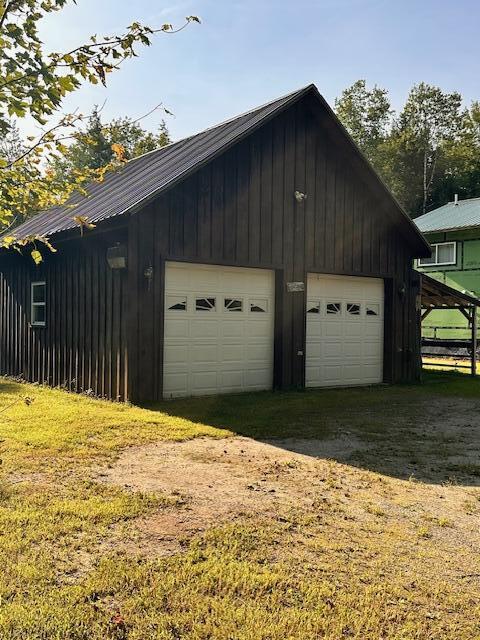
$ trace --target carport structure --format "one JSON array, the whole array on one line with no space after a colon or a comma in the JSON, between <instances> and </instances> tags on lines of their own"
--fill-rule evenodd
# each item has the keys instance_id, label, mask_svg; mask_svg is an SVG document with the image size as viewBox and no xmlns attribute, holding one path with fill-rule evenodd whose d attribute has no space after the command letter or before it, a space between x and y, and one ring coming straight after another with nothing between
<instances>
[{"instance_id":1,"label":"carport structure","mask_svg":"<svg viewBox=\"0 0 480 640\"><path fill-rule=\"evenodd\" d=\"M477 350L477 307L480 307L480 300L466 293L457 290L423 273L421 277L421 323L434 309L456 309L467 319L471 332L471 340L454 339L422 338L422 347L468 348L470 352L470 365L442 363L441 367L456 368L469 368L472 376L476 376ZM422 351L422 355L431 356L439 354L426 352Z\"/></svg>"}]
</instances>

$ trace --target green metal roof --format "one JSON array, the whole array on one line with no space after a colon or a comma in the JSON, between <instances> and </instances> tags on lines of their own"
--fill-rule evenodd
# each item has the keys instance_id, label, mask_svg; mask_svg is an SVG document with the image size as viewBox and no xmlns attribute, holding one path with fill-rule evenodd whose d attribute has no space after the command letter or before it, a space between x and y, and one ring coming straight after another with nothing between
<instances>
[{"instance_id":1,"label":"green metal roof","mask_svg":"<svg viewBox=\"0 0 480 640\"><path fill-rule=\"evenodd\" d=\"M474 199L459 200L457 204L450 202L438 208L415 219L414 221L421 232L426 233L440 231L463 229L480 226L480 198L472 198Z\"/></svg>"}]
</instances>

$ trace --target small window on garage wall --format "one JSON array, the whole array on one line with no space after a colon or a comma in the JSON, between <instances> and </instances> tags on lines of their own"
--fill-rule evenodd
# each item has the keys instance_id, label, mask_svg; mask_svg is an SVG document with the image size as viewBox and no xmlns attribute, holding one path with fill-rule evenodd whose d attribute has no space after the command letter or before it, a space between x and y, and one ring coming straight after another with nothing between
<instances>
[{"instance_id":1,"label":"small window on garage wall","mask_svg":"<svg viewBox=\"0 0 480 640\"><path fill-rule=\"evenodd\" d=\"M366 308L366 315L375 317L380 315L380 305L377 303L367 303Z\"/></svg>"},{"instance_id":2,"label":"small window on garage wall","mask_svg":"<svg viewBox=\"0 0 480 640\"><path fill-rule=\"evenodd\" d=\"M352 302L348 303L347 301L347 313L350 315L356 316L360 316L361 314L361 304Z\"/></svg>"},{"instance_id":3,"label":"small window on garage wall","mask_svg":"<svg viewBox=\"0 0 480 640\"><path fill-rule=\"evenodd\" d=\"M329 315L337 315L341 314L342 310L342 304L341 302L331 301L327 301L326 306L326 314Z\"/></svg>"},{"instance_id":4,"label":"small window on garage wall","mask_svg":"<svg viewBox=\"0 0 480 640\"><path fill-rule=\"evenodd\" d=\"M46 281L37 281L31 283L31 325L34 326L42 327L46 326Z\"/></svg>"},{"instance_id":5,"label":"small window on garage wall","mask_svg":"<svg viewBox=\"0 0 480 640\"><path fill-rule=\"evenodd\" d=\"M204 311L211 312L216 310L216 297L196 297L196 311Z\"/></svg>"},{"instance_id":6,"label":"small window on garage wall","mask_svg":"<svg viewBox=\"0 0 480 640\"><path fill-rule=\"evenodd\" d=\"M225 311L230 312L242 312L243 310L243 300L239 298L225 298L224 301L224 307Z\"/></svg>"},{"instance_id":7,"label":"small window on garage wall","mask_svg":"<svg viewBox=\"0 0 480 640\"><path fill-rule=\"evenodd\" d=\"M264 313L268 311L268 301L265 299L251 299L250 302L250 312L255 313Z\"/></svg>"},{"instance_id":8,"label":"small window on garage wall","mask_svg":"<svg viewBox=\"0 0 480 640\"><path fill-rule=\"evenodd\" d=\"M187 311L187 297L185 296L167 295L167 310L174 311Z\"/></svg>"}]
</instances>

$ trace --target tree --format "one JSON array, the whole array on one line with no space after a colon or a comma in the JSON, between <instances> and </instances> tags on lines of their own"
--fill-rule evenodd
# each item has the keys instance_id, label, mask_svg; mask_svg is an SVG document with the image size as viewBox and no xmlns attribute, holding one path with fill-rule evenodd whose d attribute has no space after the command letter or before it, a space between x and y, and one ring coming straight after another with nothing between
<instances>
[{"instance_id":1,"label":"tree","mask_svg":"<svg viewBox=\"0 0 480 640\"><path fill-rule=\"evenodd\" d=\"M134 22L121 34L99 38L93 34L89 41L66 52L47 52L38 34L39 22L49 14L62 10L70 0L0 0L0 138L9 135L12 130L12 117L20 118L31 117L44 128L40 135L29 139L29 145L16 158L0 158L0 226L8 226L16 217L29 215L33 212L64 201L75 188L82 190L87 180L103 177L108 166L102 167L97 175L91 168L80 175L66 189L52 172L45 168L56 156L65 152L65 138L74 134L76 127L86 119L79 113L64 115L52 120L59 112L64 97L78 89L83 82L106 84L107 74L118 69L122 62L137 55L136 50L137 45L149 46L154 33L175 34L192 22L200 22L196 16L188 16L182 26L175 30L171 24L165 24L156 29ZM41 238L16 239L12 236L3 241L4 245L24 246L33 241L47 241ZM115 156L112 167L123 160L120 153ZM34 257L39 258L38 248L34 248Z\"/></svg>"},{"instance_id":2,"label":"tree","mask_svg":"<svg viewBox=\"0 0 480 640\"><path fill-rule=\"evenodd\" d=\"M439 179L433 184L431 198L432 206L438 206L454 198L454 194L459 194L461 199L465 198L480 197L480 102L473 102L470 108L465 110L459 134L455 140L446 142L442 149L442 156L440 160Z\"/></svg>"},{"instance_id":3,"label":"tree","mask_svg":"<svg viewBox=\"0 0 480 640\"><path fill-rule=\"evenodd\" d=\"M81 172L85 169L99 169L108 165L115 159L114 149L120 150L125 160L133 158L160 147L164 146L170 142L169 134L164 121L160 123L158 133L149 132L142 128L138 122L127 117L115 119L103 126L99 110L96 106L87 122L87 126L82 131L78 131L74 136L74 142L67 147L62 154L51 163L51 167L59 178L71 181L76 173Z\"/></svg>"},{"instance_id":4,"label":"tree","mask_svg":"<svg viewBox=\"0 0 480 640\"><path fill-rule=\"evenodd\" d=\"M359 80L343 92L336 102L336 112L351 135L392 191L413 218L430 209L443 204L456 193L460 193L465 197L472 197L480 193L480 105L475 102L469 110L463 109L461 96L458 92L447 93L436 87L422 82L412 88L399 115L391 110L387 91L375 86L372 90L367 89L365 81Z\"/></svg>"},{"instance_id":5,"label":"tree","mask_svg":"<svg viewBox=\"0 0 480 640\"><path fill-rule=\"evenodd\" d=\"M0 161L9 162L13 161L23 153L24 153L26 149L25 144L20 135L17 125L13 121L9 126L8 132L4 136L0 137Z\"/></svg>"},{"instance_id":6,"label":"tree","mask_svg":"<svg viewBox=\"0 0 480 640\"><path fill-rule=\"evenodd\" d=\"M387 91L375 85L372 89L367 89L365 80L358 80L353 85L342 92L341 97L335 101L336 113L352 137L371 163L380 168L383 154L383 146L388 138L392 115L392 111Z\"/></svg>"},{"instance_id":7,"label":"tree","mask_svg":"<svg viewBox=\"0 0 480 640\"><path fill-rule=\"evenodd\" d=\"M462 109L462 99L459 93L445 93L439 88L422 82L411 89L405 105L394 125L392 136L396 143L397 165L405 174L404 184L412 194L413 198L404 193L402 197L409 207L416 206L417 193L420 192L419 213L426 213L435 178L439 171L439 164L445 145L457 142L460 136L465 114Z\"/></svg>"}]
</instances>

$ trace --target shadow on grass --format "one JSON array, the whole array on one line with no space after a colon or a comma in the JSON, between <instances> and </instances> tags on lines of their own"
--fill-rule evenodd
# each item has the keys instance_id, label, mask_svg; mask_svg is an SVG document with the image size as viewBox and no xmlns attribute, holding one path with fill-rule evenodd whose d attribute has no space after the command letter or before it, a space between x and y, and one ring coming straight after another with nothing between
<instances>
[{"instance_id":1,"label":"shadow on grass","mask_svg":"<svg viewBox=\"0 0 480 640\"><path fill-rule=\"evenodd\" d=\"M461 374L438 372L427 372L421 385L378 386L361 388L255 393L170 400L147 407L170 415L209 425L261 441L267 441L281 448L312 456L329 458L383 474L405 479L413 477L421 481L436 483L454 482L471 486L480 485L480 428L479 424L480 394L480 381Z\"/></svg>"}]
</instances>

